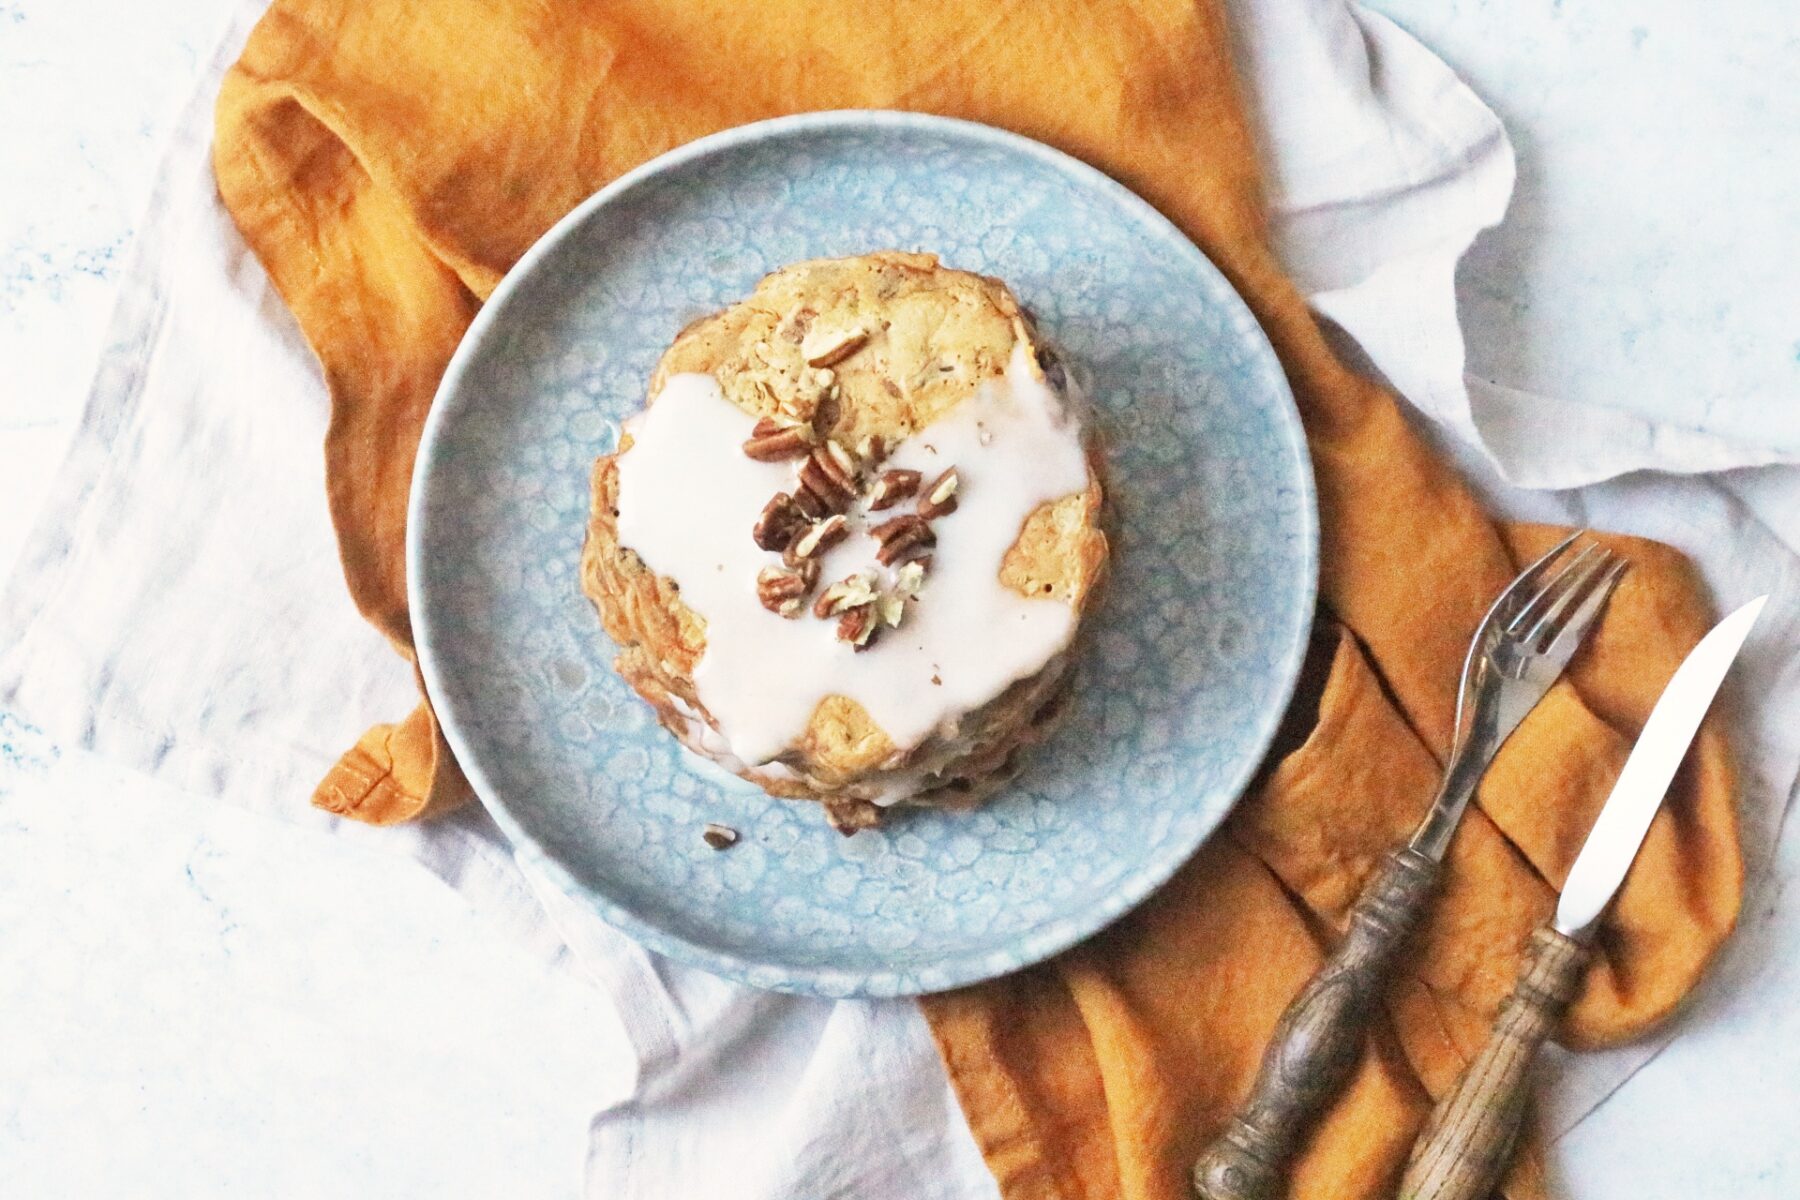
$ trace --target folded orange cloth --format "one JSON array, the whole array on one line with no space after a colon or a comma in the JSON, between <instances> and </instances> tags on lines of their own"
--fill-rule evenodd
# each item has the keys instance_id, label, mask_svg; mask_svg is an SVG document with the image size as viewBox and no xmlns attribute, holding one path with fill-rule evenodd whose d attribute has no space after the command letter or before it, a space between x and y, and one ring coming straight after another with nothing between
<instances>
[{"instance_id":1,"label":"folded orange cloth","mask_svg":"<svg viewBox=\"0 0 1800 1200\"><path fill-rule=\"evenodd\" d=\"M923 1002L968 1119L1006 1198L1181 1197L1189 1163L1245 1091L1277 1013L1322 958L1366 874L1425 808L1449 739L1461 654L1486 604L1553 532L1497 527L1408 425L1391 396L1337 360L1267 246L1257 167L1217 0L952 0L928 5L879 0L611 0L608 4L517 0L274 0L221 93L215 163L222 196L321 358L335 403L326 445L329 497L350 588L363 613L408 653L403 531L411 457L440 372L479 304L530 243L579 200L632 166L700 134L780 113L835 107L907 108L971 118L1023 132L1095 163L1161 208L1223 268L1257 313L1287 368L1303 413L1319 484L1323 534L1322 686L1291 751L1273 765L1228 825L1164 891L1110 931L1040 969ZM1708 609L1686 564L1655 544L1620 542L1636 565L1573 671L1508 743L1452 851L1446 893L1411 950L1355 1083L1309 1143L1295 1176L1295 1196L1349 1198L1387 1195L1426 1106L1470 1054L1510 979L1528 929L1543 917L1659 688L1707 624ZM1600 954L1567 1026L1572 1045L1607 1044L1637 1034L1675 1007L1733 926L1741 885L1732 770L1718 732L1708 727L1683 772L1599 941ZM364 821L403 821L468 793L424 705L402 723L367 734L321 785L315 803ZM1544 1192L1534 1154L1525 1155L1506 1189L1517 1200Z\"/></svg>"}]
</instances>

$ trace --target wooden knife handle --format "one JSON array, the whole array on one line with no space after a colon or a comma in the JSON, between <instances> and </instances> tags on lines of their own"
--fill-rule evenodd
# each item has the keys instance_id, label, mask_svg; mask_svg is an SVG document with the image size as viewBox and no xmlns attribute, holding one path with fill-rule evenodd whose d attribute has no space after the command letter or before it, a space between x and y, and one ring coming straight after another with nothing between
<instances>
[{"instance_id":1,"label":"wooden knife handle","mask_svg":"<svg viewBox=\"0 0 1800 1200\"><path fill-rule=\"evenodd\" d=\"M1502 1004L1488 1042L1434 1110L1412 1154L1399 1191L1400 1200L1487 1200L1506 1173L1524 1119L1530 1070L1537 1053L1577 991L1590 953L1587 947L1547 925L1534 933L1514 991Z\"/></svg>"},{"instance_id":2,"label":"wooden knife handle","mask_svg":"<svg viewBox=\"0 0 1800 1200\"><path fill-rule=\"evenodd\" d=\"M1387 972L1401 944L1418 920L1439 877L1439 863L1404 846L1390 854L1354 904L1344 941L1284 1012L1267 1047L1248 1100L1193 1168L1193 1189L1199 1200L1271 1200L1281 1192L1285 1167L1309 1127L1347 1080L1363 1050L1370 1017L1381 1005Z\"/></svg>"}]
</instances>

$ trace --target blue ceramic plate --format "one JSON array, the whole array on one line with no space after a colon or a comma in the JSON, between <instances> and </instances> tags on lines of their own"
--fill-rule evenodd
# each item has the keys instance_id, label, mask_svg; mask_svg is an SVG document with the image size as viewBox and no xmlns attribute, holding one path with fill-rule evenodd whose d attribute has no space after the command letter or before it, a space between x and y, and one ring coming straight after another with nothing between
<instances>
[{"instance_id":1,"label":"blue ceramic plate","mask_svg":"<svg viewBox=\"0 0 1800 1200\"><path fill-rule=\"evenodd\" d=\"M1316 520L1308 456L1284 375L1252 315L1207 258L1147 204L1097 171L1034 142L978 125L903 113L836 112L767 121L696 141L631 172L573 211L524 257L486 304L448 369L424 433L412 493L409 544L412 613L423 672L449 741L477 790L519 851L603 917L657 951L757 986L840 996L913 994L967 984L1039 961L1105 926L1165 882L1222 820L1266 750L1297 675L1315 598ZM898 812L885 829L841 838L812 804L773 800L683 751L610 669L614 650L577 583L592 459L613 447L618 422L640 408L653 363L686 322L745 296L764 273L796 260L889 248L935 251L946 264L1004 278L1088 380L1109 456L1116 547L1111 588L1087 625L1072 717L1003 796L975 813ZM702 844L705 821L734 826L743 839L726 853Z\"/></svg>"}]
</instances>

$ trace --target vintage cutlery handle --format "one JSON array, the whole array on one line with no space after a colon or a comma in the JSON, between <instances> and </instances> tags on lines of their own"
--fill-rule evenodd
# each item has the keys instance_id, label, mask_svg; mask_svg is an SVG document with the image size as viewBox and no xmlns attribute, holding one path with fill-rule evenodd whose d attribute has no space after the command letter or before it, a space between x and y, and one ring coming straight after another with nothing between
<instances>
[{"instance_id":1,"label":"vintage cutlery handle","mask_svg":"<svg viewBox=\"0 0 1800 1200\"><path fill-rule=\"evenodd\" d=\"M1590 953L1586 946L1547 925L1535 931L1515 989L1503 1003L1488 1042L1434 1110L1408 1164L1399 1193L1400 1200L1487 1200L1505 1175L1524 1119L1530 1069L1539 1049L1554 1028L1578 988Z\"/></svg>"},{"instance_id":2,"label":"vintage cutlery handle","mask_svg":"<svg viewBox=\"0 0 1800 1200\"><path fill-rule=\"evenodd\" d=\"M1381 1005L1387 971L1400 945L1418 920L1439 876L1439 863L1407 846L1390 853L1352 908L1345 938L1330 958L1283 1013L1264 1056L1247 1102L1194 1167L1193 1188L1199 1200L1268 1200L1280 1194L1285 1166L1311 1123L1345 1083L1361 1054L1370 1017Z\"/></svg>"}]
</instances>

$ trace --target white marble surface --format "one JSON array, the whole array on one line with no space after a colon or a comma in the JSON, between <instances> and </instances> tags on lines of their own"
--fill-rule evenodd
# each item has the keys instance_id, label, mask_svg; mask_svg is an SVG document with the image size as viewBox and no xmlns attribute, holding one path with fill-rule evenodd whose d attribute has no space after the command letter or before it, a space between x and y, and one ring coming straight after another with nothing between
<instances>
[{"instance_id":1,"label":"white marble surface","mask_svg":"<svg viewBox=\"0 0 1800 1200\"><path fill-rule=\"evenodd\" d=\"M580 1190L591 1115L630 1082L608 1073L611 1020L594 993L563 967L523 949L413 860L185 796L78 754L63 754L0 713L0 1195L22 1197L571 1196ZM0 0L0 301L0 572L12 559L78 416L122 267L170 124L215 44L231 0Z\"/></svg>"},{"instance_id":2,"label":"white marble surface","mask_svg":"<svg viewBox=\"0 0 1800 1200\"><path fill-rule=\"evenodd\" d=\"M488 926L424 869L358 843L194 800L55 749L0 715L0 1173L6 1195L567 1195L577 1186L589 1114L627 1082L607 1077L607 1027L592 995L558 964L527 953ZM1506 386L1631 408L1651 418L1800 446L1800 407L1769 405L1799 384L1800 302L1790 244L1771 248L1794 206L1800 142L1791 17L1777 0L1731 6L1704 21L1672 0L1626 5L1376 3L1447 57L1506 118L1520 149L1521 190L1508 224L1485 239L1461 275L1472 370ZM232 0L0 0L0 427L0 565L11 558L72 425L165 128ZM1682 1022L1682 1037L1556 1147L1573 1196L1800 1195L1800 1154L1790 1136L1800 1095L1800 1007L1745 1003L1749 978L1765 998L1800 987L1800 968L1772 948L1800 945L1800 912L1772 908L1800 865L1791 837L1777 864L1770 920L1754 923L1726 971ZM1800 529L1800 513L1772 506L1765 519ZM1749 156L1758 172L1727 171Z\"/></svg>"}]
</instances>

